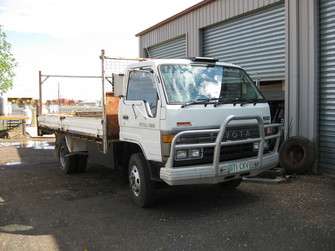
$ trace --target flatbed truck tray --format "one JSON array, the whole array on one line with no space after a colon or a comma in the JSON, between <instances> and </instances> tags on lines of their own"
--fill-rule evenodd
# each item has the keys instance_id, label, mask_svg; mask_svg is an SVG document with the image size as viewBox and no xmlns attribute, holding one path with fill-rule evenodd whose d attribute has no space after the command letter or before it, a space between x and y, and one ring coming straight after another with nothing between
<instances>
[{"instance_id":1,"label":"flatbed truck tray","mask_svg":"<svg viewBox=\"0 0 335 251\"><path fill-rule=\"evenodd\" d=\"M90 137L101 138L103 134L102 121L102 117L86 117L62 114L45 114L38 117L39 123L39 129L44 131L63 132L69 133L69 134L86 136Z\"/></svg>"},{"instance_id":2,"label":"flatbed truck tray","mask_svg":"<svg viewBox=\"0 0 335 251\"><path fill-rule=\"evenodd\" d=\"M81 138L85 138L97 141L101 141L103 139L104 133L103 117L102 112L71 112L69 113L53 113L43 114L38 116L38 125L39 135L57 133L61 133L74 136ZM106 101L107 137L108 141L117 141L119 138L118 107L119 99L118 97L114 97L113 93L106 93Z\"/></svg>"}]
</instances>

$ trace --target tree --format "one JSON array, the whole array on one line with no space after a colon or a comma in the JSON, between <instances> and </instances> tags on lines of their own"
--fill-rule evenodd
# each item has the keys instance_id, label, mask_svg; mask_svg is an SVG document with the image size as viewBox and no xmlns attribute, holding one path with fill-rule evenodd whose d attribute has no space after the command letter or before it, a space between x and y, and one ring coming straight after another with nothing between
<instances>
[{"instance_id":1,"label":"tree","mask_svg":"<svg viewBox=\"0 0 335 251\"><path fill-rule=\"evenodd\" d=\"M13 87L13 79L15 75L14 71L15 67L16 69L17 63L11 52L10 53L11 48L11 44L6 40L7 38L6 33L2 31L2 27L0 24L0 94L6 93L7 91Z\"/></svg>"}]
</instances>

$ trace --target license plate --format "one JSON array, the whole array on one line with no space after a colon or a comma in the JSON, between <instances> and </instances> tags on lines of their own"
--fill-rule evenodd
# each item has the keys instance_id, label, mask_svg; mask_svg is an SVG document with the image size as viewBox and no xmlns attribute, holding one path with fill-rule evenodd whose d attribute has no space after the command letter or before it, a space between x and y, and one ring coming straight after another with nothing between
<instances>
[{"instance_id":1,"label":"license plate","mask_svg":"<svg viewBox=\"0 0 335 251\"><path fill-rule=\"evenodd\" d=\"M229 163L228 169L229 171L229 173L236 173L246 171L250 170L249 169L249 162L247 161L243 161L245 162L241 162Z\"/></svg>"}]
</instances>

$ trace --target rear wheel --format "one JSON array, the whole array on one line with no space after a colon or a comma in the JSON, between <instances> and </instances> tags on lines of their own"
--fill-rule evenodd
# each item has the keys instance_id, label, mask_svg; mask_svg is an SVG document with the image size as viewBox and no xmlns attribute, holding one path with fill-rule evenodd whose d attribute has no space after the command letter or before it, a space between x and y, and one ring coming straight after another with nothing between
<instances>
[{"instance_id":1,"label":"rear wheel","mask_svg":"<svg viewBox=\"0 0 335 251\"><path fill-rule=\"evenodd\" d=\"M85 155L78 155L77 158L77 166L76 170L77 168L76 172L81 173L85 171L87 164L87 158L89 158Z\"/></svg>"},{"instance_id":2,"label":"rear wheel","mask_svg":"<svg viewBox=\"0 0 335 251\"><path fill-rule=\"evenodd\" d=\"M128 175L130 188L134 202L140 207L146 207L151 206L154 202L154 197L155 193L154 186L154 182L150 179L150 175L149 171L148 164L142 153L134 153L131 157L129 163Z\"/></svg>"},{"instance_id":3,"label":"rear wheel","mask_svg":"<svg viewBox=\"0 0 335 251\"><path fill-rule=\"evenodd\" d=\"M68 156L70 153L70 151L69 151L65 140L62 140L60 143L58 151L58 156L60 167L62 172L69 174L77 172L77 170L78 156L74 155Z\"/></svg>"}]
</instances>

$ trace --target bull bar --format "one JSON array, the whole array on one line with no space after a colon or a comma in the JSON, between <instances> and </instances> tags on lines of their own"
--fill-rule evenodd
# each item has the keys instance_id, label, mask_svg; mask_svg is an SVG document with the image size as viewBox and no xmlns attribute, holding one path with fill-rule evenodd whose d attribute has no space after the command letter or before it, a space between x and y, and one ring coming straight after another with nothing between
<instances>
[{"instance_id":1,"label":"bull bar","mask_svg":"<svg viewBox=\"0 0 335 251\"><path fill-rule=\"evenodd\" d=\"M176 134L171 144L171 149L170 156L165 166L160 169L160 178L170 185L202 184L207 183L218 183L243 177L255 176L265 170L275 167L278 163L278 151L281 133L280 124L268 124L264 125L263 118L259 115L230 115L224 120L219 129L199 130L193 130L183 131ZM186 166L180 167L173 167L176 150L180 149L203 148L205 147L214 147L213 163L211 164ZM227 125L233 120L257 120L259 133L259 137L229 141L222 141L226 131ZM258 152L257 157L252 157L230 161L220 162L220 153L221 147L241 144L254 143L259 142ZM177 142L182 136L202 134L205 132L212 133L218 133L215 142L208 143L186 144L177 144ZM239 172L232 174L229 171L229 164L238 161L247 161L251 168L246 172ZM273 139L277 139L272 151L268 153L264 154L264 141ZM265 136L264 130L268 128L274 128L278 126L278 131L276 134Z\"/></svg>"}]
</instances>

